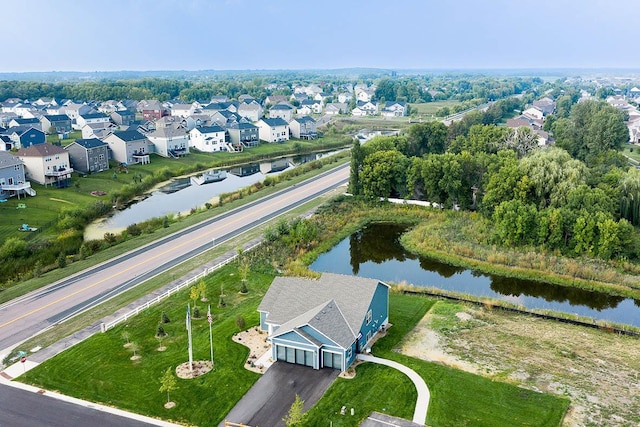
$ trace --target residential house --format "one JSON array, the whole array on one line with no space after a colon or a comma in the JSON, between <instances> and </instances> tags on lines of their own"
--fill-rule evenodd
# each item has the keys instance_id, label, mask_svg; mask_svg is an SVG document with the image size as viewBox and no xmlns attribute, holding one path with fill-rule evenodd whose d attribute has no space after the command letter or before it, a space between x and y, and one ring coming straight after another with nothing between
<instances>
[{"instance_id":1,"label":"residential house","mask_svg":"<svg viewBox=\"0 0 640 427\"><path fill-rule=\"evenodd\" d=\"M260 103L253 99L240 102L237 110L237 114L248 119L253 122L256 122L262 118L264 114L264 110Z\"/></svg>"},{"instance_id":2,"label":"residential house","mask_svg":"<svg viewBox=\"0 0 640 427\"><path fill-rule=\"evenodd\" d=\"M101 103L100 104L97 108L98 111L108 115L110 115L114 112L118 110L118 101L113 100L109 100Z\"/></svg>"},{"instance_id":3,"label":"residential house","mask_svg":"<svg viewBox=\"0 0 640 427\"><path fill-rule=\"evenodd\" d=\"M70 162L73 169L84 174L95 173L109 169L109 159L108 144L95 137L90 139L78 139L65 147L69 154Z\"/></svg>"},{"instance_id":4,"label":"residential house","mask_svg":"<svg viewBox=\"0 0 640 427\"><path fill-rule=\"evenodd\" d=\"M15 145L15 144L8 135L3 135L5 134L0 133L0 151L9 151L13 149Z\"/></svg>"},{"instance_id":5,"label":"residential house","mask_svg":"<svg viewBox=\"0 0 640 427\"><path fill-rule=\"evenodd\" d=\"M70 165L69 153L61 147L46 143L29 146L28 148L22 148L14 154L24 163L25 171L25 178L45 186L50 185L58 187L64 187L68 186L73 170Z\"/></svg>"},{"instance_id":6,"label":"residential house","mask_svg":"<svg viewBox=\"0 0 640 427\"><path fill-rule=\"evenodd\" d=\"M316 94L315 95L313 99L322 103L324 103L327 99L331 97L331 93L321 92Z\"/></svg>"},{"instance_id":7,"label":"residential house","mask_svg":"<svg viewBox=\"0 0 640 427\"><path fill-rule=\"evenodd\" d=\"M229 138L229 142L235 150L239 151L244 147L253 147L259 145L260 133L258 126L251 123L243 122L233 122L226 126L226 128Z\"/></svg>"},{"instance_id":8,"label":"residential house","mask_svg":"<svg viewBox=\"0 0 640 427\"><path fill-rule=\"evenodd\" d=\"M217 125L212 126L202 127L196 127L189 131L189 145L197 150L205 152L227 151L226 134L225 129Z\"/></svg>"},{"instance_id":9,"label":"residential house","mask_svg":"<svg viewBox=\"0 0 640 427\"><path fill-rule=\"evenodd\" d=\"M316 121L312 118L308 116L301 116L303 117L294 118L289 124L290 129L292 137L299 139L313 140L317 138L317 132Z\"/></svg>"},{"instance_id":10,"label":"residential house","mask_svg":"<svg viewBox=\"0 0 640 427\"><path fill-rule=\"evenodd\" d=\"M161 127L157 127L155 131L146 134L146 136L154 147L156 153L164 157L176 158L185 155L189 153L189 135L184 127L178 126L165 126Z\"/></svg>"},{"instance_id":11,"label":"residential house","mask_svg":"<svg viewBox=\"0 0 640 427\"><path fill-rule=\"evenodd\" d=\"M385 102L385 105L381 113L385 117L401 117L407 115L407 104L404 102L393 101Z\"/></svg>"},{"instance_id":12,"label":"residential house","mask_svg":"<svg viewBox=\"0 0 640 427\"><path fill-rule=\"evenodd\" d=\"M103 139L110 133L117 129L116 125L110 122L94 123L86 124L81 128L82 138L87 139L94 138Z\"/></svg>"},{"instance_id":13,"label":"residential house","mask_svg":"<svg viewBox=\"0 0 640 427\"><path fill-rule=\"evenodd\" d=\"M139 108L141 108L142 118L146 120L157 120L169 115L169 112L159 101L153 100L149 101L145 101Z\"/></svg>"},{"instance_id":14,"label":"residential house","mask_svg":"<svg viewBox=\"0 0 640 427\"><path fill-rule=\"evenodd\" d=\"M552 99L548 97L544 97L543 99L537 100L532 103L532 106L542 111L544 117L555 113L556 106L556 102Z\"/></svg>"},{"instance_id":15,"label":"residential house","mask_svg":"<svg viewBox=\"0 0 640 427\"><path fill-rule=\"evenodd\" d=\"M284 142L289 140L289 126L287 121L279 117L273 118L262 118L259 122L258 120L259 136L260 140L268 142Z\"/></svg>"},{"instance_id":16,"label":"residential house","mask_svg":"<svg viewBox=\"0 0 640 427\"><path fill-rule=\"evenodd\" d=\"M108 145L110 150L111 158L120 163L130 164L141 163L145 164L150 162L149 154L153 147L145 135L136 130L128 130L124 131L116 131L107 136L104 140Z\"/></svg>"},{"instance_id":17,"label":"residential house","mask_svg":"<svg viewBox=\"0 0 640 427\"><path fill-rule=\"evenodd\" d=\"M217 111L209 117L211 117L211 122L217 124L221 126L226 127L231 124L240 122L242 118L239 114L226 110Z\"/></svg>"},{"instance_id":18,"label":"residential house","mask_svg":"<svg viewBox=\"0 0 640 427\"><path fill-rule=\"evenodd\" d=\"M356 92L356 100L362 102L368 102L372 101L375 95L375 91L374 89L366 88L367 89L357 88L355 94Z\"/></svg>"},{"instance_id":19,"label":"residential house","mask_svg":"<svg viewBox=\"0 0 640 427\"><path fill-rule=\"evenodd\" d=\"M270 95L265 98L264 104L267 105L275 105L281 103L287 103L289 100L287 96L283 95Z\"/></svg>"},{"instance_id":20,"label":"residential house","mask_svg":"<svg viewBox=\"0 0 640 427\"><path fill-rule=\"evenodd\" d=\"M353 94L348 92L341 92L343 93L339 93L337 99L339 103L349 103L353 97Z\"/></svg>"},{"instance_id":21,"label":"residential house","mask_svg":"<svg viewBox=\"0 0 640 427\"><path fill-rule=\"evenodd\" d=\"M72 119L65 114L61 114L51 115L47 114L42 116L40 120L41 122L41 129L47 134L66 134L72 131Z\"/></svg>"},{"instance_id":22,"label":"residential house","mask_svg":"<svg viewBox=\"0 0 640 427\"><path fill-rule=\"evenodd\" d=\"M269 109L269 118L273 119L274 118L282 118L286 123L290 122L293 117L294 110L292 106L287 104L276 104Z\"/></svg>"},{"instance_id":23,"label":"residential house","mask_svg":"<svg viewBox=\"0 0 640 427\"><path fill-rule=\"evenodd\" d=\"M224 95L217 95L211 97L210 103L226 102L228 101L228 97Z\"/></svg>"},{"instance_id":24,"label":"residential house","mask_svg":"<svg viewBox=\"0 0 640 427\"><path fill-rule=\"evenodd\" d=\"M378 114L378 107L377 103L369 102L357 101L356 107L352 110L351 114L354 116L370 116Z\"/></svg>"},{"instance_id":25,"label":"residential house","mask_svg":"<svg viewBox=\"0 0 640 427\"><path fill-rule=\"evenodd\" d=\"M629 92L628 96L631 98L635 99L640 98L640 90L639 88L634 86L634 87L629 90Z\"/></svg>"},{"instance_id":26,"label":"residential house","mask_svg":"<svg viewBox=\"0 0 640 427\"><path fill-rule=\"evenodd\" d=\"M14 195L19 198L21 194L29 194L33 196L35 195L35 191L31 189L31 184L26 179L25 171L23 162L17 157L5 151L0 151L0 200L4 200Z\"/></svg>"},{"instance_id":27,"label":"residential house","mask_svg":"<svg viewBox=\"0 0 640 427\"><path fill-rule=\"evenodd\" d=\"M13 144L13 148L26 148L35 145L45 143L46 139L44 132L29 126L18 126L9 128L4 131L4 134L9 137Z\"/></svg>"},{"instance_id":28,"label":"residential house","mask_svg":"<svg viewBox=\"0 0 640 427\"><path fill-rule=\"evenodd\" d=\"M110 117L113 122L117 125L122 126L129 126L135 119L135 113L128 110L118 110L111 113Z\"/></svg>"},{"instance_id":29,"label":"residential house","mask_svg":"<svg viewBox=\"0 0 640 427\"><path fill-rule=\"evenodd\" d=\"M81 114L76 120L76 124L79 129L88 124L106 124L110 123L110 118L107 114L100 112L94 112L96 113Z\"/></svg>"},{"instance_id":30,"label":"residential house","mask_svg":"<svg viewBox=\"0 0 640 427\"><path fill-rule=\"evenodd\" d=\"M224 110L236 113L239 103L227 101L222 102L212 102L202 108L202 112L206 114L212 115L219 111L224 111Z\"/></svg>"},{"instance_id":31,"label":"residential house","mask_svg":"<svg viewBox=\"0 0 640 427\"><path fill-rule=\"evenodd\" d=\"M63 106L63 110L65 115L67 115L74 123L82 115L91 114L95 110L91 106L81 103L70 102Z\"/></svg>"},{"instance_id":32,"label":"residential house","mask_svg":"<svg viewBox=\"0 0 640 427\"><path fill-rule=\"evenodd\" d=\"M276 277L267 291L258 308L260 316L260 329L268 333L267 340L271 342L272 360L307 366L314 369L333 368L345 372L355 359L358 352L366 352L376 334L386 329L389 321L389 285L377 280L359 277L327 273L323 273L319 280L282 276Z\"/></svg>"},{"instance_id":33,"label":"residential house","mask_svg":"<svg viewBox=\"0 0 640 427\"><path fill-rule=\"evenodd\" d=\"M303 93L294 93L290 96L290 100L291 102L296 101L299 103L300 103L305 100L309 99L308 95L306 93L302 92ZM275 102L274 104L271 105L275 105ZM285 101L284 101L285 103L287 102Z\"/></svg>"},{"instance_id":34,"label":"residential house","mask_svg":"<svg viewBox=\"0 0 640 427\"><path fill-rule=\"evenodd\" d=\"M171 116L184 117L188 117L195 113L197 109L193 103L191 104L176 104L172 105L171 110Z\"/></svg>"},{"instance_id":35,"label":"residential house","mask_svg":"<svg viewBox=\"0 0 640 427\"><path fill-rule=\"evenodd\" d=\"M298 111L299 115L318 114L322 114L322 102L315 100L308 99L310 100L301 101L299 110L303 110L304 114L300 114L302 111Z\"/></svg>"},{"instance_id":36,"label":"residential house","mask_svg":"<svg viewBox=\"0 0 640 427\"><path fill-rule=\"evenodd\" d=\"M40 119L36 118L31 118L15 117L9 121L8 125L11 127L26 126L31 127L35 129L42 130L41 125Z\"/></svg>"},{"instance_id":37,"label":"residential house","mask_svg":"<svg viewBox=\"0 0 640 427\"><path fill-rule=\"evenodd\" d=\"M344 103L327 103L325 107L325 114L330 115L332 115L347 114L348 110L348 104Z\"/></svg>"},{"instance_id":38,"label":"residential house","mask_svg":"<svg viewBox=\"0 0 640 427\"><path fill-rule=\"evenodd\" d=\"M542 111L537 107L532 107L525 109L522 113L522 115L528 118L534 119L537 120L542 120L544 119L544 115Z\"/></svg>"}]
</instances>

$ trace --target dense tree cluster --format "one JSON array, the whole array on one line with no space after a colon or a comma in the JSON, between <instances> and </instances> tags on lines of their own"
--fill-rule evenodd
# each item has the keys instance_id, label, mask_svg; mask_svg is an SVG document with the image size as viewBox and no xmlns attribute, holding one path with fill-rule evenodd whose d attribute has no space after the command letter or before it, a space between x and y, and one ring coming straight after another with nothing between
<instances>
[{"instance_id":1,"label":"dense tree cluster","mask_svg":"<svg viewBox=\"0 0 640 427\"><path fill-rule=\"evenodd\" d=\"M486 113L477 112L448 128L440 122L416 124L401 135L393 137L379 137L356 149L352 158L351 190L354 194L369 197L397 197L429 201L445 207L479 211L493 223L493 233L488 242L508 246L531 246L568 255L583 255L605 259L618 258L636 259L640 256L639 235L635 226L640 225L640 171L625 164L616 151L622 140L623 116L598 102L571 104L572 108L554 123L572 128L555 147L538 148L536 136L527 129L510 129L486 123Z\"/></svg>"}]
</instances>

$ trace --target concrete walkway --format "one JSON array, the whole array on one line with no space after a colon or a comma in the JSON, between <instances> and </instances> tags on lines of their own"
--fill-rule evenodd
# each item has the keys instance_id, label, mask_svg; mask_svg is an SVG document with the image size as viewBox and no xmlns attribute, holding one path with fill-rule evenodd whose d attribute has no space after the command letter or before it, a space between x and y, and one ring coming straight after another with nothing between
<instances>
[{"instance_id":1,"label":"concrete walkway","mask_svg":"<svg viewBox=\"0 0 640 427\"><path fill-rule=\"evenodd\" d=\"M418 424L425 425L430 397L430 392L424 380L413 370L397 362L390 360L376 357L370 355L358 354L356 359L362 361L376 363L388 366L396 369L402 372L412 380L417 390L418 395L414 412L413 422Z\"/></svg>"}]
</instances>

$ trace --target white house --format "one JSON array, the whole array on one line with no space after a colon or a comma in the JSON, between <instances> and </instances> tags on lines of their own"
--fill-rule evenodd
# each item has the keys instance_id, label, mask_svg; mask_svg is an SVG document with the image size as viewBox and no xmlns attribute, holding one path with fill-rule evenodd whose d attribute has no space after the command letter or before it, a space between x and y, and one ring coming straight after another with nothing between
<instances>
[{"instance_id":1,"label":"white house","mask_svg":"<svg viewBox=\"0 0 640 427\"><path fill-rule=\"evenodd\" d=\"M306 140L316 139L317 137L316 121L312 118L308 116L301 116L303 117L294 118L289 124L292 137L299 139L308 139Z\"/></svg>"},{"instance_id":2,"label":"white house","mask_svg":"<svg viewBox=\"0 0 640 427\"><path fill-rule=\"evenodd\" d=\"M37 182L42 185L51 185L61 187L67 186L71 177L73 170L70 166L70 160L68 151L59 146L44 143L35 145L18 150L15 154L24 164L26 179Z\"/></svg>"},{"instance_id":3,"label":"white house","mask_svg":"<svg viewBox=\"0 0 640 427\"><path fill-rule=\"evenodd\" d=\"M159 127L152 132L146 134L146 136L151 143L155 147L155 151L159 156L176 158L189 153L189 135L183 127L167 126L165 127Z\"/></svg>"},{"instance_id":4,"label":"white house","mask_svg":"<svg viewBox=\"0 0 640 427\"><path fill-rule=\"evenodd\" d=\"M524 116L532 119L539 120L543 120L544 116L543 112L538 108L536 107L531 107L526 109L522 112L523 117Z\"/></svg>"},{"instance_id":5,"label":"white house","mask_svg":"<svg viewBox=\"0 0 640 427\"><path fill-rule=\"evenodd\" d=\"M269 118L280 118L284 120L284 121L288 123L292 120L293 116L293 107L287 104L276 104L269 109Z\"/></svg>"},{"instance_id":6,"label":"white house","mask_svg":"<svg viewBox=\"0 0 640 427\"><path fill-rule=\"evenodd\" d=\"M284 119L277 117L275 118L263 118L257 123L259 130L259 139L268 142L283 142L289 140L289 125Z\"/></svg>"},{"instance_id":7,"label":"white house","mask_svg":"<svg viewBox=\"0 0 640 427\"><path fill-rule=\"evenodd\" d=\"M214 126L200 127L193 128L189 133L189 145L198 150L204 152L227 151L226 138L226 133L225 129L217 125L212 125Z\"/></svg>"}]
</instances>

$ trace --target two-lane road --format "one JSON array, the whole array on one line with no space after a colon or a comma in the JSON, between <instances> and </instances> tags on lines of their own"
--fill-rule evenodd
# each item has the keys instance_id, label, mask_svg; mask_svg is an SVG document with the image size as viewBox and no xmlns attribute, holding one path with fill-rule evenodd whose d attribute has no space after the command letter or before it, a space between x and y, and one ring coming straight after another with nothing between
<instances>
[{"instance_id":1,"label":"two-lane road","mask_svg":"<svg viewBox=\"0 0 640 427\"><path fill-rule=\"evenodd\" d=\"M347 182L349 174L349 165L344 165L312 179L208 220L116 258L86 270L0 306L0 350L10 348L62 320L170 268L212 247L214 242L219 243L266 222L272 218Z\"/></svg>"}]
</instances>

